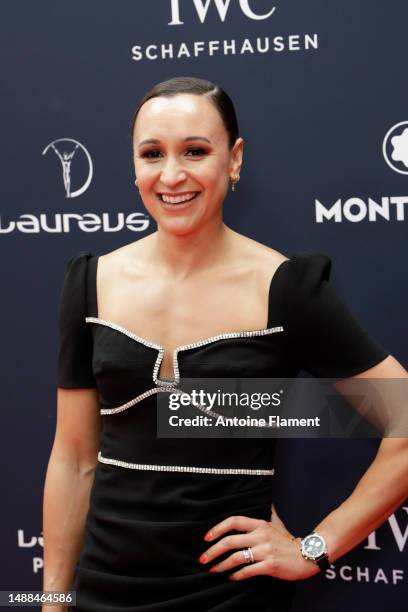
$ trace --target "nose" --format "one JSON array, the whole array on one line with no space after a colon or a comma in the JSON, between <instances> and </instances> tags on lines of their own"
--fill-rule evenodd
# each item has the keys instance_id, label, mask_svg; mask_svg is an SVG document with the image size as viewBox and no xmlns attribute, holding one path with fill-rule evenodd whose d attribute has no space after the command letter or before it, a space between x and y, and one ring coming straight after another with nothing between
<instances>
[{"instance_id":1,"label":"nose","mask_svg":"<svg viewBox=\"0 0 408 612\"><path fill-rule=\"evenodd\" d=\"M167 186L172 187L186 180L187 176L185 171L175 157L168 156L163 169L160 176L160 180L163 184Z\"/></svg>"}]
</instances>

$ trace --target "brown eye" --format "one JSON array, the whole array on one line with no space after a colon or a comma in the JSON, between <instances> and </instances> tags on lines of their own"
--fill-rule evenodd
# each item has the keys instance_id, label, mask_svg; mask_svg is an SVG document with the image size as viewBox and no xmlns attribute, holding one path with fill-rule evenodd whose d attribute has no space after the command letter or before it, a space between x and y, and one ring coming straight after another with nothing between
<instances>
[{"instance_id":1,"label":"brown eye","mask_svg":"<svg viewBox=\"0 0 408 612\"><path fill-rule=\"evenodd\" d=\"M191 148L189 149L188 149L187 153L189 153L191 152L195 154L192 156L201 156L206 154L206 152L204 149L200 148Z\"/></svg>"},{"instance_id":2,"label":"brown eye","mask_svg":"<svg viewBox=\"0 0 408 612\"><path fill-rule=\"evenodd\" d=\"M160 154L160 151L158 150L150 150L143 153L142 153L141 157L144 158L153 159L157 158L157 155L155 154Z\"/></svg>"}]
</instances>

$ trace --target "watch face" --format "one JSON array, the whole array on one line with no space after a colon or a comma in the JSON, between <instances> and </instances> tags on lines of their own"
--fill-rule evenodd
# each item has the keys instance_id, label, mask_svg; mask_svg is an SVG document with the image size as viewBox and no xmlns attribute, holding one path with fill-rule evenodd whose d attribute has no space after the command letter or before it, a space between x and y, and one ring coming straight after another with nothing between
<instances>
[{"instance_id":1,"label":"watch face","mask_svg":"<svg viewBox=\"0 0 408 612\"><path fill-rule=\"evenodd\" d=\"M320 536L316 534L311 534L307 536L302 540L302 548L304 553L310 558L315 559L324 553L326 549L324 539Z\"/></svg>"}]
</instances>

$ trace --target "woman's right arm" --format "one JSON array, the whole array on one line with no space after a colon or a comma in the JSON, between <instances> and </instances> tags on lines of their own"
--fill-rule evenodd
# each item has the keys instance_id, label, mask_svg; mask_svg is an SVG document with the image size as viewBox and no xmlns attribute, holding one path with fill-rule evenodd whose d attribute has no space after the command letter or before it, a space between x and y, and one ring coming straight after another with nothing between
<instances>
[{"instance_id":1,"label":"woman's right arm","mask_svg":"<svg viewBox=\"0 0 408 612\"><path fill-rule=\"evenodd\" d=\"M75 565L79 558L83 542L85 522L89 504L90 493L93 482L100 441L101 421L99 412L100 408L96 388L79 388L71 389L57 388L57 421L54 441L50 456L45 479L43 506L44 568L43 591L68 591L72 587ZM67 610L68 606L60 605L43 607L44 612L61 612Z\"/></svg>"}]
</instances>

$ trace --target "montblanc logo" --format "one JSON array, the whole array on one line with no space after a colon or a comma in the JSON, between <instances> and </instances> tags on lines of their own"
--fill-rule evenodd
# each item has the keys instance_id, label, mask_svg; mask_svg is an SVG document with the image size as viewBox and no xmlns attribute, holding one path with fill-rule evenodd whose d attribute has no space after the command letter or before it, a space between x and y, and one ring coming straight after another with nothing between
<instances>
[{"instance_id":1,"label":"montblanc logo","mask_svg":"<svg viewBox=\"0 0 408 612\"><path fill-rule=\"evenodd\" d=\"M403 121L393 126L387 133L383 142L383 152L384 158L389 167L396 172L401 174L408 175L408 121Z\"/></svg>"},{"instance_id":2,"label":"montblanc logo","mask_svg":"<svg viewBox=\"0 0 408 612\"><path fill-rule=\"evenodd\" d=\"M60 138L49 143L42 152L43 156L49 151L53 151L61 163L61 169L62 177L66 198L72 198L77 197L84 193L88 188L92 180L93 174L93 166L91 157L87 149L79 142L73 139L67 138ZM74 156L77 154L78 149L84 153L87 165L87 176L82 186L73 191L71 183L71 168Z\"/></svg>"},{"instance_id":3,"label":"montblanc logo","mask_svg":"<svg viewBox=\"0 0 408 612\"><path fill-rule=\"evenodd\" d=\"M208 14L211 4L215 7L222 22L225 22L230 6L232 0L191 0L194 6L201 23L205 23L206 18ZM244 15L251 20L265 20L271 17L276 12L276 6L272 6L266 13L257 13L251 6L250 0L239 0L233 4L237 4ZM174 26L183 25L184 23L180 10L180 0L170 0L171 10L171 20L167 25Z\"/></svg>"},{"instance_id":4,"label":"montblanc logo","mask_svg":"<svg viewBox=\"0 0 408 612\"><path fill-rule=\"evenodd\" d=\"M352 196L344 199L339 197L334 203L327 205L318 199L315 200L315 223L321 223L328 221L339 223L346 221L357 223L363 221L375 222L379 220L392 221L405 221L406 216L405 207L408 203L408 196L382 196L374 198L370 197L366 199ZM408 176L408 120L396 124L387 131L382 143L382 153L388 166L397 173Z\"/></svg>"}]
</instances>

